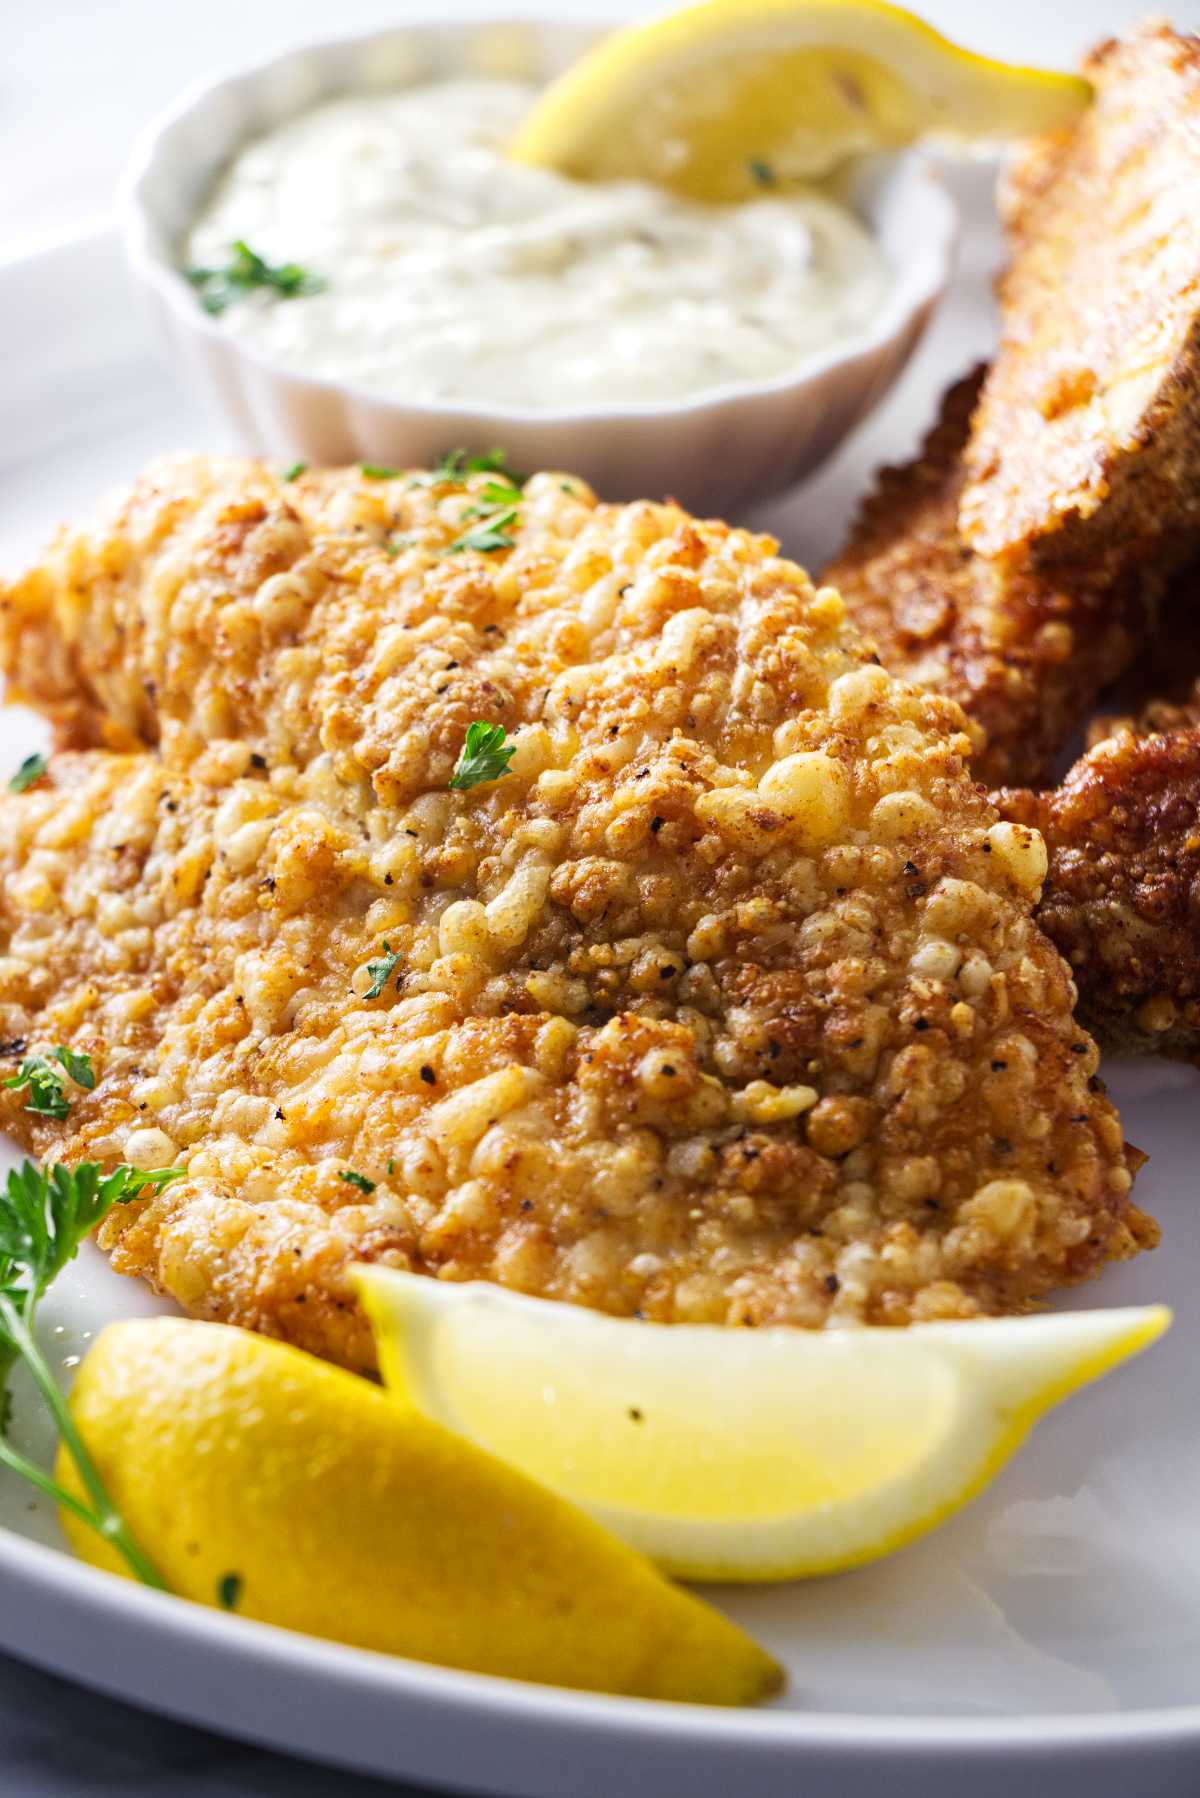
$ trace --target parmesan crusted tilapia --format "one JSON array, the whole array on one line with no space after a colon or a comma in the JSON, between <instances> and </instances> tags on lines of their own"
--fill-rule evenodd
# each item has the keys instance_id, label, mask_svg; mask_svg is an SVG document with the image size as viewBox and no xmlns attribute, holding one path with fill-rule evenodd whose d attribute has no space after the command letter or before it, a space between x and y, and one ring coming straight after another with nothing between
<instances>
[{"instance_id":1,"label":"parmesan crusted tilapia","mask_svg":"<svg viewBox=\"0 0 1200 1798\"><path fill-rule=\"evenodd\" d=\"M252 463L193 458L157 466L95 526L62 534L41 565L0 597L4 654L15 685L59 725L66 749L42 784L0 800L0 1026L10 1058L63 1043L92 1054L99 1078L60 1125L3 1093L3 1121L38 1155L186 1166L187 1178L109 1218L102 1238L117 1268L145 1276L196 1313L248 1324L360 1367L372 1352L345 1278L356 1257L460 1280L478 1276L620 1314L738 1324L891 1322L1015 1311L1153 1240L1154 1227L1134 1206L1119 1121L1096 1076L1097 1049L1073 1021L1069 971L1030 917L1045 865L1039 838L995 814L967 772L963 713L871 665L834 591L815 588L769 541L659 505L601 506L580 482L542 474L525 486L509 546L470 548L491 478L320 472L286 483ZM503 724L514 752L509 772L460 792L447 786L472 720Z\"/></svg>"}]
</instances>

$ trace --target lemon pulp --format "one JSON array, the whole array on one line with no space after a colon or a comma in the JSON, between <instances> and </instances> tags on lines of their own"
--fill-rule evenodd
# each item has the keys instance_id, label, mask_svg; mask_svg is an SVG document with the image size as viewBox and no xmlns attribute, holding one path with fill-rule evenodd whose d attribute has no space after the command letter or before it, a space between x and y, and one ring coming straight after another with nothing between
<instances>
[{"instance_id":1,"label":"lemon pulp","mask_svg":"<svg viewBox=\"0 0 1200 1798\"><path fill-rule=\"evenodd\" d=\"M375 1327L384 1379L396 1396L572 1500L668 1570L685 1577L764 1581L827 1572L877 1558L922 1533L974 1495L1014 1452L1038 1418L1066 1395L1152 1342L1170 1323L1163 1307L955 1323L817 1332L653 1324L614 1318L480 1284L457 1285L377 1267L362 1267L355 1275Z\"/></svg>"}]
</instances>

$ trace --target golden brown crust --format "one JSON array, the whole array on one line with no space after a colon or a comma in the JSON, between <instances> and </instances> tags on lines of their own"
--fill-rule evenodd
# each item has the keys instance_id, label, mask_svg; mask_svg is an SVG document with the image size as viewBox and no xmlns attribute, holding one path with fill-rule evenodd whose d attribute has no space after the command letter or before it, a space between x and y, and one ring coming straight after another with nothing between
<instances>
[{"instance_id":1,"label":"golden brown crust","mask_svg":"<svg viewBox=\"0 0 1200 1798\"><path fill-rule=\"evenodd\" d=\"M1035 146L1010 178L1007 208L1014 256L999 284L1002 342L981 395L966 456L968 475L959 506L963 536L980 554L1068 563L1116 577L1152 562L1167 568L1181 560L1200 532L1200 489L1193 475L1200 462L1200 216L1195 197L1200 145L1200 40L1151 21L1097 51L1087 65L1097 98L1069 141Z\"/></svg>"},{"instance_id":2,"label":"golden brown crust","mask_svg":"<svg viewBox=\"0 0 1200 1798\"><path fill-rule=\"evenodd\" d=\"M1099 743L1073 767L1060 789L1046 793L1000 793L997 801L1004 816L1042 831L1049 854L1049 874L1037 917L1071 966L1079 989L1081 1016L1109 1048L1130 1052L1200 1053L1200 730L1137 738L1125 731Z\"/></svg>"},{"instance_id":3,"label":"golden brown crust","mask_svg":"<svg viewBox=\"0 0 1200 1798\"><path fill-rule=\"evenodd\" d=\"M846 547L823 575L842 592L852 616L891 672L956 699L984 734L973 765L988 784L1039 784L1048 777L1061 750L1080 727L1102 689L1121 673L1146 635L1156 588L1141 577L1092 581L1080 574L1055 578L1018 564L1000 564L975 554L959 535L958 508L964 480L963 456L983 370L952 386L920 454L910 466L883 470Z\"/></svg>"},{"instance_id":4,"label":"golden brown crust","mask_svg":"<svg viewBox=\"0 0 1200 1798\"><path fill-rule=\"evenodd\" d=\"M159 737L162 750L62 757L49 783L0 800L0 1035L38 1050L62 1041L92 1052L101 1078L63 1126L34 1119L6 1092L3 1118L38 1154L185 1162L188 1179L110 1220L104 1238L117 1267L144 1274L192 1310L266 1329L360 1366L371 1352L345 1282L354 1257L384 1259L456 1280L476 1276L619 1313L745 1323L890 1322L1021 1309L1148 1239L1151 1228L1131 1204L1119 1123L1096 1078L1096 1048L1072 1021L1068 971L1030 916L1042 866L1037 838L997 819L965 769L962 713L867 664L840 602L757 538L662 506L600 507L582 484L542 475L527 486L511 552L447 555L483 485L437 487L334 470L285 485L254 465L193 459L157 468L93 530L68 533L8 599L8 653L24 685L76 738ZM511 775L461 794L446 787L469 718L503 721L517 746ZM367 997L385 941L399 959L375 998Z\"/></svg>"},{"instance_id":5,"label":"golden brown crust","mask_svg":"<svg viewBox=\"0 0 1200 1798\"><path fill-rule=\"evenodd\" d=\"M1102 711L1090 722L1087 735L1089 748L1120 732L1142 736L1200 727L1200 567L1190 567L1175 579L1137 657L1123 678L1103 696Z\"/></svg>"}]
</instances>

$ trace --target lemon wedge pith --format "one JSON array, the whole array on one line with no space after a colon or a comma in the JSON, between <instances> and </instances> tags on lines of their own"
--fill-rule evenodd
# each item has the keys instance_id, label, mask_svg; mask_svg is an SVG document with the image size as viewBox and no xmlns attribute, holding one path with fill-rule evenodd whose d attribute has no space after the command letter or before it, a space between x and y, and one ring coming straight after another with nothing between
<instances>
[{"instance_id":1,"label":"lemon wedge pith","mask_svg":"<svg viewBox=\"0 0 1200 1798\"><path fill-rule=\"evenodd\" d=\"M602 1691L721 1704L751 1703L780 1684L777 1666L739 1628L699 1599L673 1586L643 1559L584 1514L359 1378L285 1345L224 1325L157 1317L112 1325L99 1336L80 1369L70 1401L73 1415L125 1520L175 1593L206 1604L234 1604L241 1614L323 1637L456 1667ZM82 1558L120 1574L126 1566L96 1533L62 1511L63 1530ZM73 1463L64 1449L56 1473L68 1490L80 1490Z\"/></svg>"},{"instance_id":2,"label":"lemon wedge pith","mask_svg":"<svg viewBox=\"0 0 1200 1798\"><path fill-rule=\"evenodd\" d=\"M608 36L544 90L509 150L515 159L586 178L641 177L705 201L734 199L775 176L805 179L826 173L856 152L899 147L929 133L986 141L1057 128L1075 118L1089 102L1090 85L1080 77L1000 63L963 50L911 13L880 0L706 0Z\"/></svg>"},{"instance_id":3,"label":"lemon wedge pith","mask_svg":"<svg viewBox=\"0 0 1200 1798\"><path fill-rule=\"evenodd\" d=\"M659 1325L622 1320L477 1284L457 1286L376 1267L359 1269L356 1277L376 1330L384 1379L400 1397L578 1504L670 1572L693 1579L765 1581L832 1572L876 1559L922 1534L974 1496L1013 1454L1040 1416L1065 1396L1147 1346L1167 1328L1171 1314L1161 1307L836 1332Z\"/></svg>"}]
</instances>

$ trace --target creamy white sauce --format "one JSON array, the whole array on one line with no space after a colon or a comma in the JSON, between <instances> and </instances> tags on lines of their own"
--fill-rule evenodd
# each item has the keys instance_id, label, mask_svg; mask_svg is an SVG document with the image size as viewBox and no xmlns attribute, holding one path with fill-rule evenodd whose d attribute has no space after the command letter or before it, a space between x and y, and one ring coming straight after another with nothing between
<instances>
[{"instance_id":1,"label":"creamy white sauce","mask_svg":"<svg viewBox=\"0 0 1200 1798\"><path fill-rule=\"evenodd\" d=\"M184 247L186 265L221 266L239 238L271 263L298 262L326 283L323 292L291 299L256 290L221 314L222 327L290 366L414 402L460 401L538 410L647 405L775 379L868 325L888 293L890 274L879 248L848 210L813 190L774 190L737 205L702 207L641 182L584 183L506 161L502 151L535 95L532 86L474 78L325 102L245 147L225 173Z\"/></svg>"}]
</instances>

